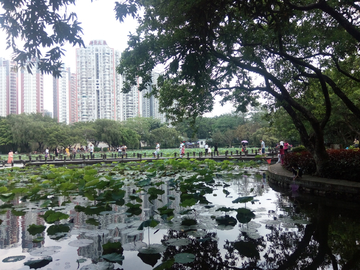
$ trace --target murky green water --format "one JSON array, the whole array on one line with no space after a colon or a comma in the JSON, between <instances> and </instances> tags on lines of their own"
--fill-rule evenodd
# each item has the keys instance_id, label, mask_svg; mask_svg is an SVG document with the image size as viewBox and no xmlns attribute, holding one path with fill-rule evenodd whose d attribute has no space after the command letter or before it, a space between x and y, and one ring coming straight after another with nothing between
<instances>
[{"instance_id":1,"label":"murky green water","mask_svg":"<svg viewBox=\"0 0 360 270\"><path fill-rule=\"evenodd\" d=\"M21 196L16 196L10 200L0 202L1 211L0 240L0 269L124 269L128 270L157 269L360 269L360 209L359 205L301 196L288 190L276 191L267 184L264 171L267 167L249 168L244 169L234 168L230 174L221 172L212 176L213 180L209 181L206 174L199 174L196 181L186 182L185 175L194 173L163 174L160 178L152 179L152 184L146 183L145 177L140 184L134 184L134 180L127 177L126 184L120 188L125 191L124 202L119 204L121 197L112 196L118 203L106 203L75 193L64 196L52 195L44 199L32 201ZM50 210L68 215L68 217L48 224L43 215ZM106 256L103 245L110 242L121 243L123 251ZM33 224L46 226L42 232L36 233L27 229ZM154 227L148 227L142 222L155 219ZM249 202L233 203L239 198L249 198ZM133 205L140 204L141 213L137 213L138 208L129 206L128 202ZM193 225L183 225L186 219L197 223ZM189 206L192 197L196 197L196 204ZM182 186L178 177L188 185ZM161 194L156 194L157 190L162 190Z\"/></svg>"}]
</instances>

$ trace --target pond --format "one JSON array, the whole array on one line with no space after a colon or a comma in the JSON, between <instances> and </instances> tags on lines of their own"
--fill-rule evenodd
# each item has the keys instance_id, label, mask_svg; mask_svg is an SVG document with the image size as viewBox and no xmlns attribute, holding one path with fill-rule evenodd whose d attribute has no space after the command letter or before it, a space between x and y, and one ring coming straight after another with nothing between
<instances>
[{"instance_id":1,"label":"pond","mask_svg":"<svg viewBox=\"0 0 360 270\"><path fill-rule=\"evenodd\" d=\"M83 167L56 167L48 166L0 171L0 269L123 269L127 270L158 269L360 269L360 206L354 204L301 195L292 190L281 190L269 186L266 180L266 164L223 161L225 162L168 159L151 162L101 164Z\"/></svg>"}]
</instances>

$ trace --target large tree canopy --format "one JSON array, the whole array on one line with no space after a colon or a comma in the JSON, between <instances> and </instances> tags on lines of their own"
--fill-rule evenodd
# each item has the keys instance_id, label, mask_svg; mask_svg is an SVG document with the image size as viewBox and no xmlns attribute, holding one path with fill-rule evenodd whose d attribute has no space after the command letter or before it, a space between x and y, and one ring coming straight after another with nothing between
<instances>
[{"instance_id":1,"label":"large tree canopy","mask_svg":"<svg viewBox=\"0 0 360 270\"><path fill-rule=\"evenodd\" d=\"M248 1L216 0L170 0L166 1L150 0L127 0L118 5L118 17L121 21L126 15L136 16L138 10L144 11L137 33L130 37L127 50L123 54L118 71L126 76L127 82L124 87L124 92L137 83L136 78L141 77L140 91L151 82L151 71L159 64L166 64L166 69L164 75L159 82L159 88L156 93L165 112L177 117L196 116L212 108L214 95L220 95L236 104L238 111L244 111L249 104L255 104L257 97L268 98L275 108L281 106L289 114L305 145L313 155L317 164L317 173L325 176L328 163L328 156L325 150L323 131L330 117L332 107L330 95L335 94L356 118L360 118L360 109L341 88L334 76L330 76L326 71L331 70L359 86L360 79L359 71L347 62L357 61L359 48L360 34L359 6L358 1L340 0L333 1L317 0L252 0ZM321 113L315 113L300 100L314 81L318 88L318 103L322 105Z\"/></svg>"},{"instance_id":2,"label":"large tree canopy","mask_svg":"<svg viewBox=\"0 0 360 270\"><path fill-rule=\"evenodd\" d=\"M0 27L7 33L7 47L12 48L14 55L14 60L18 63L20 67L27 67L29 73L36 62L39 69L43 72L52 74L55 76L60 76L61 61L61 57L64 53L62 46L68 42L73 46L77 45L84 46L81 36L82 30L78 21L75 13L67 14L67 6L75 4L75 0L25 0L21 1L15 0L1 0L2 13L0 15Z\"/></svg>"}]
</instances>

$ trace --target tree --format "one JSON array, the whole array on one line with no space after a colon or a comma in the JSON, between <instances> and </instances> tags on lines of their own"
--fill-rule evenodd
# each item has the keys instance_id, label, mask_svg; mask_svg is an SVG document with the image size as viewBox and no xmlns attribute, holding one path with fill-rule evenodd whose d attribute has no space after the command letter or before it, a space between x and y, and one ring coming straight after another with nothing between
<instances>
[{"instance_id":1,"label":"tree","mask_svg":"<svg viewBox=\"0 0 360 270\"><path fill-rule=\"evenodd\" d=\"M282 107L290 116L304 144L312 154L316 163L318 175L325 176L329 165L329 158L324 145L324 129L330 118L332 108L330 93L337 95L345 106L359 119L360 109L325 71L332 68L343 74L349 80L359 83L360 78L353 75L353 68L343 64L344 59L358 53L360 32L357 20L353 20L357 15L360 5L355 1L296 1L288 0L242 1L218 0L180 1L170 0L160 4L156 1L127 0L118 5L117 16L121 21L126 15L137 16L137 10L144 11L137 33L130 36L127 49L123 54L118 71L124 74L127 80L124 86L124 92L136 83L136 78L141 77L140 91L151 82L151 72L156 65L167 63L165 73L158 81L159 88L154 93L159 97L163 110L175 117L198 116L212 108L213 95L224 95L224 101L233 101L237 107L237 111L243 111L250 105L257 105L256 99L260 96L269 100L275 107ZM319 101L322 105L324 113L317 116L300 102L310 83L315 80L319 85Z\"/></svg>"},{"instance_id":2,"label":"tree","mask_svg":"<svg viewBox=\"0 0 360 270\"><path fill-rule=\"evenodd\" d=\"M160 121L160 120L152 118L142 117L134 117L128 119L123 123L125 127L135 131L140 136L140 140L147 143L147 144L151 144L150 132L155 129L160 128L162 125Z\"/></svg>"},{"instance_id":3,"label":"tree","mask_svg":"<svg viewBox=\"0 0 360 270\"><path fill-rule=\"evenodd\" d=\"M177 132L175 128L170 128L166 126L164 126L157 129L152 130L151 135L152 146L153 145L155 145L157 141L163 148L168 148L176 146L180 140L180 135L178 131Z\"/></svg>"},{"instance_id":4,"label":"tree","mask_svg":"<svg viewBox=\"0 0 360 270\"><path fill-rule=\"evenodd\" d=\"M3 12L1 15L0 26L7 34L7 47L12 49L14 53L14 60L18 63L20 67L27 67L29 73L36 62L31 59L38 59L38 68L43 72L52 74L55 76L60 76L62 63L61 58L64 54L63 45L68 42L73 45L85 46L81 37L82 29L75 13L67 13L67 7L71 5L75 4L75 0L54 0L50 1L32 0L19 1L13 0L1 0Z\"/></svg>"}]
</instances>

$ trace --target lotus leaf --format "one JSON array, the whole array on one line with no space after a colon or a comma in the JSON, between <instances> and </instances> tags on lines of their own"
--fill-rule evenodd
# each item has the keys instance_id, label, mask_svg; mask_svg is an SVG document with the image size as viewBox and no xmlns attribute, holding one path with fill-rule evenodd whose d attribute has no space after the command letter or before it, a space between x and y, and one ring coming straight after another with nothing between
<instances>
[{"instance_id":1,"label":"lotus leaf","mask_svg":"<svg viewBox=\"0 0 360 270\"><path fill-rule=\"evenodd\" d=\"M174 257L176 263L187 264L185 263L190 263L194 261L196 257L194 254L188 253L178 253L180 254L176 254Z\"/></svg>"},{"instance_id":2,"label":"lotus leaf","mask_svg":"<svg viewBox=\"0 0 360 270\"><path fill-rule=\"evenodd\" d=\"M255 218L255 214L250 210L245 208L240 208L237 210L237 214L236 216L237 220L241 223L247 223L251 221L251 219Z\"/></svg>"},{"instance_id":3,"label":"lotus leaf","mask_svg":"<svg viewBox=\"0 0 360 270\"><path fill-rule=\"evenodd\" d=\"M224 215L226 216L223 216L216 218L216 222L220 225L231 226L235 226L237 222L237 220L235 218L228 215Z\"/></svg>"},{"instance_id":4,"label":"lotus leaf","mask_svg":"<svg viewBox=\"0 0 360 270\"><path fill-rule=\"evenodd\" d=\"M47 230L47 234L50 235L54 235L58 233L65 233L70 231L70 227L68 225L64 224L60 224L56 225L51 225Z\"/></svg>"},{"instance_id":5,"label":"lotus leaf","mask_svg":"<svg viewBox=\"0 0 360 270\"><path fill-rule=\"evenodd\" d=\"M159 195L161 195L165 193L165 191L163 190L152 187L150 188L149 188L147 192L150 196L149 197L149 201L155 200L158 196Z\"/></svg>"},{"instance_id":6,"label":"lotus leaf","mask_svg":"<svg viewBox=\"0 0 360 270\"><path fill-rule=\"evenodd\" d=\"M20 255L18 256L11 256L6 258L1 261L5 263L11 262L15 262L20 261L26 258L26 256Z\"/></svg>"},{"instance_id":7,"label":"lotus leaf","mask_svg":"<svg viewBox=\"0 0 360 270\"><path fill-rule=\"evenodd\" d=\"M86 220L87 225L88 224L97 226L100 225L100 221L99 223L96 219L92 218L90 218Z\"/></svg>"},{"instance_id":8,"label":"lotus leaf","mask_svg":"<svg viewBox=\"0 0 360 270\"><path fill-rule=\"evenodd\" d=\"M49 223L54 223L56 221L60 221L60 220L69 218L69 215L60 212L56 212L52 210L47 210L43 216L42 214L42 216L48 224Z\"/></svg>"},{"instance_id":9,"label":"lotus leaf","mask_svg":"<svg viewBox=\"0 0 360 270\"><path fill-rule=\"evenodd\" d=\"M154 254L140 253L138 253L137 255L143 262L152 266L153 267L161 257L162 256L158 253Z\"/></svg>"},{"instance_id":10,"label":"lotus leaf","mask_svg":"<svg viewBox=\"0 0 360 270\"><path fill-rule=\"evenodd\" d=\"M49 256L48 256L41 259L35 260L30 260L24 263L24 265L28 266L35 269L41 268L47 265L51 262L52 262L52 258Z\"/></svg>"},{"instance_id":11,"label":"lotus leaf","mask_svg":"<svg viewBox=\"0 0 360 270\"><path fill-rule=\"evenodd\" d=\"M233 243L233 247L242 255L250 258L254 258L259 259L260 257L260 255L256 245L252 242L239 241Z\"/></svg>"},{"instance_id":12,"label":"lotus leaf","mask_svg":"<svg viewBox=\"0 0 360 270\"><path fill-rule=\"evenodd\" d=\"M31 235L35 235L39 233L41 233L45 230L46 226L41 225L31 224L27 230L28 230L28 231Z\"/></svg>"},{"instance_id":13,"label":"lotus leaf","mask_svg":"<svg viewBox=\"0 0 360 270\"><path fill-rule=\"evenodd\" d=\"M152 270L162 270L171 269L171 268L175 262L175 260L173 259L169 259L171 260L168 260L159 265Z\"/></svg>"},{"instance_id":14,"label":"lotus leaf","mask_svg":"<svg viewBox=\"0 0 360 270\"><path fill-rule=\"evenodd\" d=\"M181 225L188 226L196 225L197 223L198 222L194 219L186 218L182 220Z\"/></svg>"},{"instance_id":15,"label":"lotus leaf","mask_svg":"<svg viewBox=\"0 0 360 270\"><path fill-rule=\"evenodd\" d=\"M102 255L102 258L110 262L117 263L119 263L121 266L123 259L124 261L124 256L121 254L115 253L112 253L108 254Z\"/></svg>"},{"instance_id":16,"label":"lotus leaf","mask_svg":"<svg viewBox=\"0 0 360 270\"><path fill-rule=\"evenodd\" d=\"M138 226L138 230L143 230L145 226L146 227L151 227L153 228L157 226L160 222L156 220L152 219L148 219L150 220L147 220L141 223L139 227Z\"/></svg>"},{"instance_id":17,"label":"lotus leaf","mask_svg":"<svg viewBox=\"0 0 360 270\"><path fill-rule=\"evenodd\" d=\"M117 254L122 254L124 249L123 250L122 246L120 242L109 242L103 245L102 244L103 250L103 255L106 254L116 253Z\"/></svg>"},{"instance_id":18,"label":"lotus leaf","mask_svg":"<svg viewBox=\"0 0 360 270\"><path fill-rule=\"evenodd\" d=\"M93 243L94 243L94 241L90 239L80 239L72 241L67 245L74 247L84 247L89 245Z\"/></svg>"},{"instance_id":19,"label":"lotus leaf","mask_svg":"<svg viewBox=\"0 0 360 270\"><path fill-rule=\"evenodd\" d=\"M254 196L248 196L244 197L240 197L232 201L232 203L244 203L249 202L253 200Z\"/></svg>"}]
</instances>

